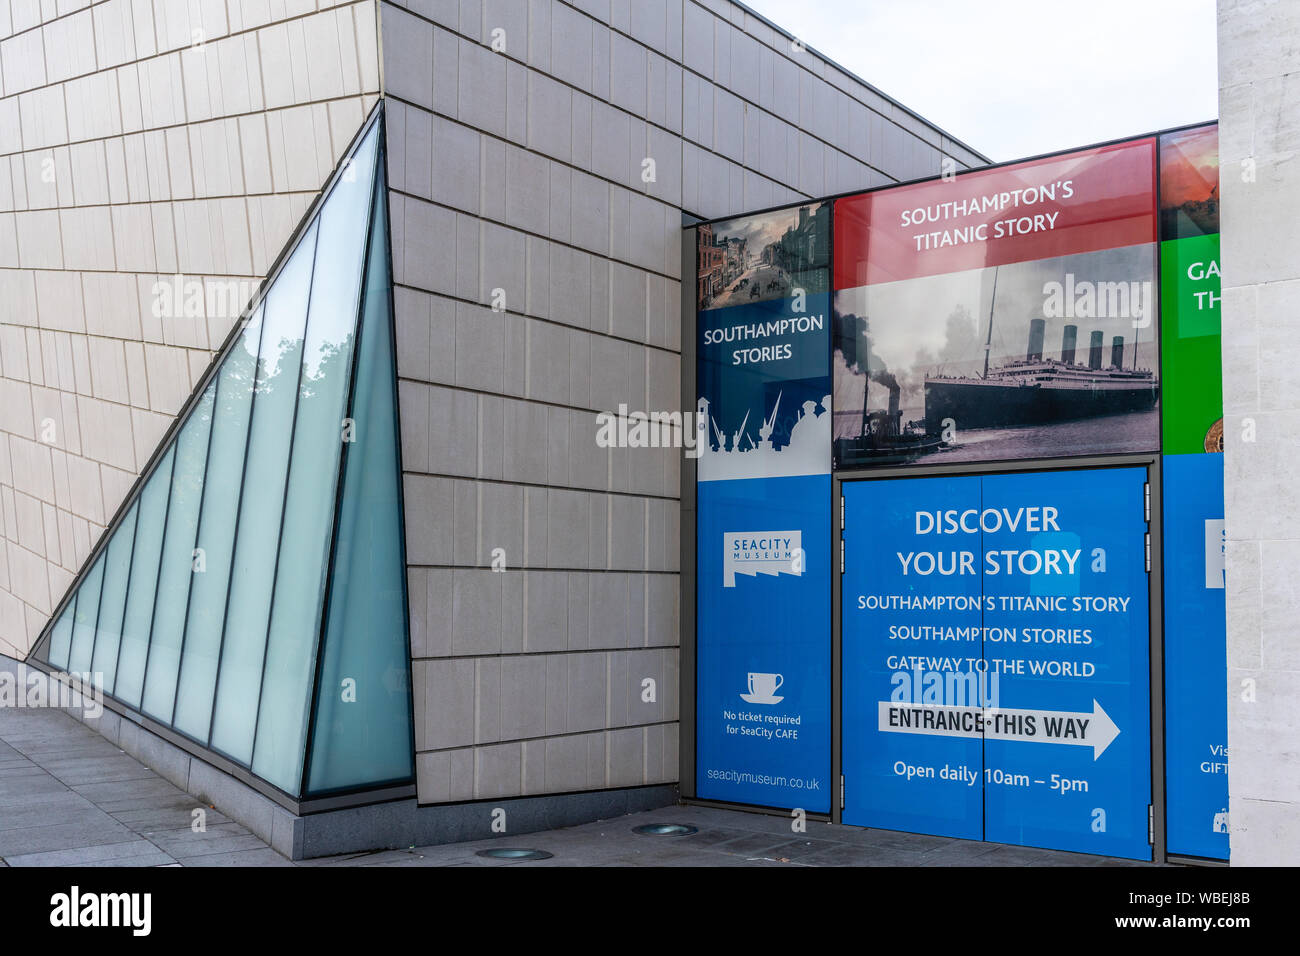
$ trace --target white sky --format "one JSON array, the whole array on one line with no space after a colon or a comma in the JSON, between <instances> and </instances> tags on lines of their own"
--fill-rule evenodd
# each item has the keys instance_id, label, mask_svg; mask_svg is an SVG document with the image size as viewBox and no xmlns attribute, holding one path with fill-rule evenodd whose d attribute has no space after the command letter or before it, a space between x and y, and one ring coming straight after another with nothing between
<instances>
[{"instance_id":1,"label":"white sky","mask_svg":"<svg viewBox=\"0 0 1300 956\"><path fill-rule=\"evenodd\" d=\"M743 0L747 5L896 100L997 162L1218 118L1215 0Z\"/></svg>"}]
</instances>

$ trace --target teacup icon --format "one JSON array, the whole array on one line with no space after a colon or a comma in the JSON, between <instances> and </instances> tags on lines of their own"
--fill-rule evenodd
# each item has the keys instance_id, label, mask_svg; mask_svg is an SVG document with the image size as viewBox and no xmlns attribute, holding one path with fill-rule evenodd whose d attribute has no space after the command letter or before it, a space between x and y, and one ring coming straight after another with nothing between
<instances>
[{"instance_id":1,"label":"teacup icon","mask_svg":"<svg viewBox=\"0 0 1300 956\"><path fill-rule=\"evenodd\" d=\"M775 673L749 672L747 678L748 694L741 694L742 699L749 703L758 704L776 704L785 698L776 695L776 691L783 685L784 680L783 675Z\"/></svg>"}]
</instances>

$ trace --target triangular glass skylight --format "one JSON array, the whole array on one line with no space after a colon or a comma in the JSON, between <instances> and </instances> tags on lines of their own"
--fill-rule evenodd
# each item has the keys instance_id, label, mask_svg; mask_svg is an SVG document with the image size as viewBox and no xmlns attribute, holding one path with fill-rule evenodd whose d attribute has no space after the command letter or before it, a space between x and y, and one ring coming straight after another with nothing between
<instances>
[{"instance_id":1,"label":"triangular glass skylight","mask_svg":"<svg viewBox=\"0 0 1300 956\"><path fill-rule=\"evenodd\" d=\"M82 676L113 699L232 761L294 798L408 782L413 774L408 631L381 107L377 109L237 335L219 356L80 575L31 656L55 669Z\"/></svg>"}]
</instances>

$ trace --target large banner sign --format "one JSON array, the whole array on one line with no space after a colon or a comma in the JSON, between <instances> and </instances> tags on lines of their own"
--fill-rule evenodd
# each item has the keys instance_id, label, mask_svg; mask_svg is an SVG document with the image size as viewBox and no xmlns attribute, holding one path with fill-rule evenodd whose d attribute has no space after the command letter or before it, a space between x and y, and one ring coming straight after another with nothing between
<instances>
[{"instance_id":1,"label":"large banner sign","mask_svg":"<svg viewBox=\"0 0 1300 956\"><path fill-rule=\"evenodd\" d=\"M701 442L698 470L699 481L828 473L831 434L829 356L830 319L828 294L823 291L699 313L699 420L709 437Z\"/></svg>"},{"instance_id":2,"label":"large banner sign","mask_svg":"<svg viewBox=\"0 0 1300 956\"><path fill-rule=\"evenodd\" d=\"M1194 454L1222 451L1222 373L1221 358L1217 124L1164 135L1160 139L1161 194L1160 239L1162 294L1161 329L1162 365L1165 381L1164 454Z\"/></svg>"},{"instance_id":3,"label":"large banner sign","mask_svg":"<svg viewBox=\"0 0 1300 956\"><path fill-rule=\"evenodd\" d=\"M857 825L1145 859L1162 843L1169 854L1228 859L1225 578L1217 124L1210 124L698 226L696 345L697 524L696 797L835 814ZM841 573L840 762L832 760L832 583ZM1152 740L1152 690L1164 684L1163 740ZM1165 780L1153 782L1153 747L1165 750ZM1163 673L1151 673L1152 640L1161 641ZM1164 631L1152 630L1154 599Z\"/></svg>"},{"instance_id":4,"label":"large banner sign","mask_svg":"<svg viewBox=\"0 0 1300 956\"><path fill-rule=\"evenodd\" d=\"M1156 214L1155 141L1149 138L849 197L836 201L835 289L843 289L1154 242Z\"/></svg>"},{"instance_id":5,"label":"large banner sign","mask_svg":"<svg viewBox=\"0 0 1300 956\"><path fill-rule=\"evenodd\" d=\"M825 813L830 811L830 651L831 643L830 412L829 204L818 203L699 229L697 346L698 426L703 434L697 468L697 795L704 798Z\"/></svg>"},{"instance_id":6,"label":"large banner sign","mask_svg":"<svg viewBox=\"0 0 1300 956\"><path fill-rule=\"evenodd\" d=\"M1164 457L1165 651L1167 834L1169 852L1227 860L1229 848L1228 814L1227 679L1225 624L1225 535L1222 454L1197 454Z\"/></svg>"},{"instance_id":7,"label":"large banner sign","mask_svg":"<svg viewBox=\"0 0 1300 956\"><path fill-rule=\"evenodd\" d=\"M845 571L843 581L845 823L1150 860L1147 819L1150 790L1148 585L1143 541L1145 468L851 482L845 486Z\"/></svg>"},{"instance_id":8,"label":"large banner sign","mask_svg":"<svg viewBox=\"0 0 1300 956\"><path fill-rule=\"evenodd\" d=\"M1169 133L1160 137L1161 334L1164 393L1163 437L1166 742L1168 805L1167 839L1170 852L1226 860L1229 852L1227 718L1224 706L1206 706L1207 700L1222 701L1227 681L1226 664L1222 372L1221 360L1217 124Z\"/></svg>"},{"instance_id":9,"label":"large banner sign","mask_svg":"<svg viewBox=\"0 0 1300 956\"><path fill-rule=\"evenodd\" d=\"M837 469L918 462L928 464L1153 451L1159 447L1156 335L1156 219L1155 141L1151 138L837 200L835 210L834 458Z\"/></svg>"}]
</instances>

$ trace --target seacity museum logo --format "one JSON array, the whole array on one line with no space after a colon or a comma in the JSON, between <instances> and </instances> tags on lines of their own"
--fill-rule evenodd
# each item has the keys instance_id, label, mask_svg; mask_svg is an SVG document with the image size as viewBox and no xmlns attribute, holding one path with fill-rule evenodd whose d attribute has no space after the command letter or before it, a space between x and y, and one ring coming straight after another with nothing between
<instances>
[{"instance_id":1,"label":"seacity museum logo","mask_svg":"<svg viewBox=\"0 0 1300 956\"><path fill-rule=\"evenodd\" d=\"M756 532L724 532L723 587L734 587L736 574L755 576L759 574L774 576L785 574L801 576L804 568L805 557L801 544L801 532L797 530Z\"/></svg>"}]
</instances>

